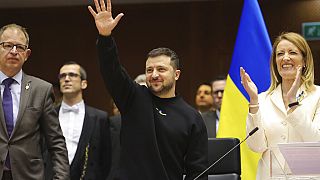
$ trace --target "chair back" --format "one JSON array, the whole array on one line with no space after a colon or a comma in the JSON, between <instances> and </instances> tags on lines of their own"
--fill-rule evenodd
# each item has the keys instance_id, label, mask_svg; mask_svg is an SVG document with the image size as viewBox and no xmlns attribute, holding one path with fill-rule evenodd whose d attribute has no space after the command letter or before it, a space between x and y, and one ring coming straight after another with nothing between
<instances>
[{"instance_id":1,"label":"chair back","mask_svg":"<svg viewBox=\"0 0 320 180\"><path fill-rule=\"evenodd\" d=\"M240 150L240 146L238 146L211 168L209 169L208 173L209 175L224 174L230 174L235 173L239 175L240 177L241 173L241 165ZM215 162L224 155L230 150L238 144L240 143L239 139L235 138L209 138L208 141L208 157L209 165L213 164Z\"/></svg>"},{"instance_id":2,"label":"chair back","mask_svg":"<svg viewBox=\"0 0 320 180\"><path fill-rule=\"evenodd\" d=\"M212 175L208 175L208 180L240 180L240 176L239 175L235 173L230 173L232 174L224 174Z\"/></svg>"}]
</instances>

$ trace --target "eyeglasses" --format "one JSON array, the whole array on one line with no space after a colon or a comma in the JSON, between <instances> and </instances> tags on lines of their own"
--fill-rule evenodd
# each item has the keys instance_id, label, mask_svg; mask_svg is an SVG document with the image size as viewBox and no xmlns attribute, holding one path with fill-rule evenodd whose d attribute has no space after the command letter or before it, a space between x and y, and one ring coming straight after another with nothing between
<instances>
[{"instance_id":1,"label":"eyeglasses","mask_svg":"<svg viewBox=\"0 0 320 180\"><path fill-rule=\"evenodd\" d=\"M58 77L60 80L65 79L68 75L69 78L74 79L78 77L80 77L80 75L76 73L70 72L68 73L62 73L58 75Z\"/></svg>"},{"instance_id":2,"label":"eyeglasses","mask_svg":"<svg viewBox=\"0 0 320 180\"><path fill-rule=\"evenodd\" d=\"M25 52L27 50L28 46L26 45L19 44L15 44L10 42L1 42L0 45L2 45L2 46L5 50L10 51L15 47L17 48L15 49L19 52Z\"/></svg>"},{"instance_id":3,"label":"eyeglasses","mask_svg":"<svg viewBox=\"0 0 320 180\"><path fill-rule=\"evenodd\" d=\"M218 94L219 93L223 94L224 92L224 90L217 90L212 93L214 94Z\"/></svg>"}]
</instances>

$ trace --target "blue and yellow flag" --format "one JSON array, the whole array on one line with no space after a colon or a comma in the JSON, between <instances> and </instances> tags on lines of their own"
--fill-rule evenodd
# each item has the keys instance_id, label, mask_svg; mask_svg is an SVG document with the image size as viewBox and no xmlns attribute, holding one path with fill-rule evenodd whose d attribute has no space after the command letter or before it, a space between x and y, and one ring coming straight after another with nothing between
<instances>
[{"instance_id":1,"label":"blue and yellow flag","mask_svg":"<svg viewBox=\"0 0 320 180\"><path fill-rule=\"evenodd\" d=\"M271 44L263 18L259 5L257 0L245 0L242 12L241 18L231 64L227 80L222 103L218 137L236 137L242 140L246 137L246 119L248 112L249 97L241 84L240 71L240 67L243 67L258 87L259 93L267 90L270 85L270 67L269 63L271 52ZM256 177L256 172L258 160L260 155L251 151L244 142L241 146L241 155L242 179L247 180L254 180Z\"/></svg>"}]
</instances>

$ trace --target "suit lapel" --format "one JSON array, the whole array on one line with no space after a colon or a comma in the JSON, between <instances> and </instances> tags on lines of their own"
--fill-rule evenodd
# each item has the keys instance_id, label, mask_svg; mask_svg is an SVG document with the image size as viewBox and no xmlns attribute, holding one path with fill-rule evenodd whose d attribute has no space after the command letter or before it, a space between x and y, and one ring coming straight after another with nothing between
<instances>
[{"instance_id":1,"label":"suit lapel","mask_svg":"<svg viewBox=\"0 0 320 180\"><path fill-rule=\"evenodd\" d=\"M31 93L32 88L31 81L32 83L30 76L27 75L23 73L22 78L21 85L21 89L20 100L19 109L17 117L16 124L13 130L12 135L13 136L16 130L20 124L21 123L21 119L23 116L25 110L27 106L28 100Z\"/></svg>"},{"instance_id":2,"label":"suit lapel","mask_svg":"<svg viewBox=\"0 0 320 180\"><path fill-rule=\"evenodd\" d=\"M216 122L217 118L216 111L207 111L209 112L202 113L202 117L204 121L207 128L208 138L215 138L216 136Z\"/></svg>"},{"instance_id":3,"label":"suit lapel","mask_svg":"<svg viewBox=\"0 0 320 180\"><path fill-rule=\"evenodd\" d=\"M90 116L90 114L93 114L88 111L90 111L86 105L85 108L85 112L84 123L82 129L82 130L77 148L75 156L71 164L71 171L78 166L83 164L82 159L83 161L83 155L85 154L85 150L87 146L88 145L96 123L95 117Z\"/></svg>"},{"instance_id":4,"label":"suit lapel","mask_svg":"<svg viewBox=\"0 0 320 180\"><path fill-rule=\"evenodd\" d=\"M271 100L274 105L275 106L282 112L285 114L287 114L287 111L283 102L282 92L281 87L281 85L278 85L276 89L272 92L271 96Z\"/></svg>"},{"instance_id":5,"label":"suit lapel","mask_svg":"<svg viewBox=\"0 0 320 180\"><path fill-rule=\"evenodd\" d=\"M287 109L284 104L283 100L282 93L281 85L277 85L279 86L272 92L271 96L271 100L274 105L281 111L285 114L287 114ZM307 93L305 89L305 86L302 86L298 89L296 97L301 96L299 100L300 102L307 94Z\"/></svg>"}]
</instances>

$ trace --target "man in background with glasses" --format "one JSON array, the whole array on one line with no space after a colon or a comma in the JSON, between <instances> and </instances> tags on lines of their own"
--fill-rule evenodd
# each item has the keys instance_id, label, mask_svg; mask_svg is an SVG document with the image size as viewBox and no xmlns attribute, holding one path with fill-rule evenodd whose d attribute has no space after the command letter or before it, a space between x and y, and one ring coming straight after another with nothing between
<instances>
[{"instance_id":1,"label":"man in background with glasses","mask_svg":"<svg viewBox=\"0 0 320 180\"><path fill-rule=\"evenodd\" d=\"M40 143L42 137L47 141L49 152L51 156L54 169L54 179L69 179L69 169L66 145L53 104L54 100L53 90L51 84L40 79L26 74L22 70L22 66L31 54L31 50L28 48L29 44L29 36L25 28L15 24L10 24L0 28L0 72L1 92L0 115L0 179L5 180L12 180L29 179L40 180L44 179L44 167Z\"/></svg>"},{"instance_id":2,"label":"man in background with glasses","mask_svg":"<svg viewBox=\"0 0 320 180\"><path fill-rule=\"evenodd\" d=\"M215 110L217 119L216 120L216 132L218 132L219 121L220 117L220 113L222 102L222 101L224 90L226 83L226 78L227 77L219 75L221 76L217 76L211 83L212 87L213 105L213 109Z\"/></svg>"},{"instance_id":3,"label":"man in background with glasses","mask_svg":"<svg viewBox=\"0 0 320 180\"><path fill-rule=\"evenodd\" d=\"M60 90L62 94L62 99L61 106L57 107L56 109L59 115L59 119L62 131L66 139L66 142L70 167L70 174L71 180L87 179L98 180L105 180L109 172L111 161L111 142L109 124L107 117L107 113L105 112L89 106L84 103L83 96L83 92L87 87L87 74L84 68L77 63L72 61L71 61L64 64L61 68L58 76L60 85ZM47 180L52 179L48 173Z\"/></svg>"}]
</instances>

